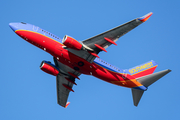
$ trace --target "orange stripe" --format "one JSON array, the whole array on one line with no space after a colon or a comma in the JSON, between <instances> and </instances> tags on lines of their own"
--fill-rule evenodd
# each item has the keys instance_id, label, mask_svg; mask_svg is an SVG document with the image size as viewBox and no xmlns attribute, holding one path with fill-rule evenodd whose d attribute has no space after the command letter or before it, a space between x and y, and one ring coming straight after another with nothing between
<instances>
[{"instance_id":1,"label":"orange stripe","mask_svg":"<svg viewBox=\"0 0 180 120\"><path fill-rule=\"evenodd\" d=\"M40 33L28 30L16 30L15 33L18 31L26 31L38 34L48 38L64 46L65 46L65 45L49 37Z\"/></svg>"}]
</instances>

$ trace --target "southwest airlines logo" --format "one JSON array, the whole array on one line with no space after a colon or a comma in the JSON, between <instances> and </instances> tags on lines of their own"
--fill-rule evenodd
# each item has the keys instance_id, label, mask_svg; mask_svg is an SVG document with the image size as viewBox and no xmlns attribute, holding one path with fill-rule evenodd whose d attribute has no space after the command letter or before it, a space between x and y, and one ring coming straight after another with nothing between
<instances>
[{"instance_id":1,"label":"southwest airlines logo","mask_svg":"<svg viewBox=\"0 0 180 120\"><path fill-rule=\"evenodd\" d=\"M129 69L129 71L132 75L133 74L140 72L149 68L153 67L153 63L152 62L148 62L148 63L143 64L139 66L135 67L131 69Z\"/></svg>"}]
</instances>

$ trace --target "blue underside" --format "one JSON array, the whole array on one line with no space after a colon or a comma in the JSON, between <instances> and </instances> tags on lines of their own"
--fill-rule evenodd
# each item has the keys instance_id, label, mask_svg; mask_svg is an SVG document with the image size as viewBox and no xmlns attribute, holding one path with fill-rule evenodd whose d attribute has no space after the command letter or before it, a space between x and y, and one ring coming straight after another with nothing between
<instances>
[{"instance_id":1,"label":"blue underside","mask_svg":"<svg viewBox=\"0 0 180 120\"><path fill-rule=\"evenodd\" d=\"M136 89L146 91L147 89L148 88L144 86L141 86L137 87L133 87L133 89Z\"/></svg>"}]
</instances>

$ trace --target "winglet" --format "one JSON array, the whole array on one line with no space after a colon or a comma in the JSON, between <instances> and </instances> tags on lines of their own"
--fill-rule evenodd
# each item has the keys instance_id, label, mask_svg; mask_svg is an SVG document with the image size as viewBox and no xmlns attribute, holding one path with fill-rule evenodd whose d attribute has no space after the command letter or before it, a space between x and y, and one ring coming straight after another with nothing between
<instances>
[{"instance_id":1,"label":"winglet","mask_svg":"<svg viewBox=\"0 0 180 120\"><path fill-rule=\"evenodd\" d=\"M143 22L147 21L153 13L151 12L142 17L141 17L137 19Z\"/></svg>"},{"instance_id":2,"label":"winglet","mask_svg":"<svg viewBox=\"0 0 180 120\"><path fill-rule=\"evenodd\" d=\"M67 108L70 103L71 102L67 102L65 108Z\"/></svg>"}]
</instances>

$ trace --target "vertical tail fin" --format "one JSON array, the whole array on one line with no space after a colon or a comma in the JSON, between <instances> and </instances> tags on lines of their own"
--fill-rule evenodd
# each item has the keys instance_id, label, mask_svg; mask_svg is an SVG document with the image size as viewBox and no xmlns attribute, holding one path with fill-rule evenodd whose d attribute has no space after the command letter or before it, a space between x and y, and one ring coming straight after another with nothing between
<instances>
[{"instance_id":1,"label":"vertical tail fin","mask_svg":"<svg viewBox=\"0 0 180 120\"><path fill-rule=\"evenodd\" d=\"M137 78L136 80L140 83L146 87L150 86L152 84L168 73L172 70L168 69L166 70L165 70L152 74ZM135 89L132 88L132 93L134 105L137 106L144 92L143 90L139 90Z\"/></svg>"},{"instance_id":2,"label":"vertical tail fin","mask_svg":"<svg viewBox=\"0 0 180 120\"><path fill-rule=\"evenodd\" d=\"M136 107L137 106L144 92L143 90L133 89L132 87L131 92L132 90L133 102Z\"/></svg>"},{"instance_id":3,"label":"vertical tail fin","mask_svg":"<svg viewBox=\"0 0 180 120\"><path fill-rule=\"evenodd\" d=\"M145 76L153 73L157 66L158 65L155 61L151 60L151 61L145 63L134 67L130 69L129 70L130 75L134 77L135 78L137 78Z\"/></svg>"}]
</instances>

